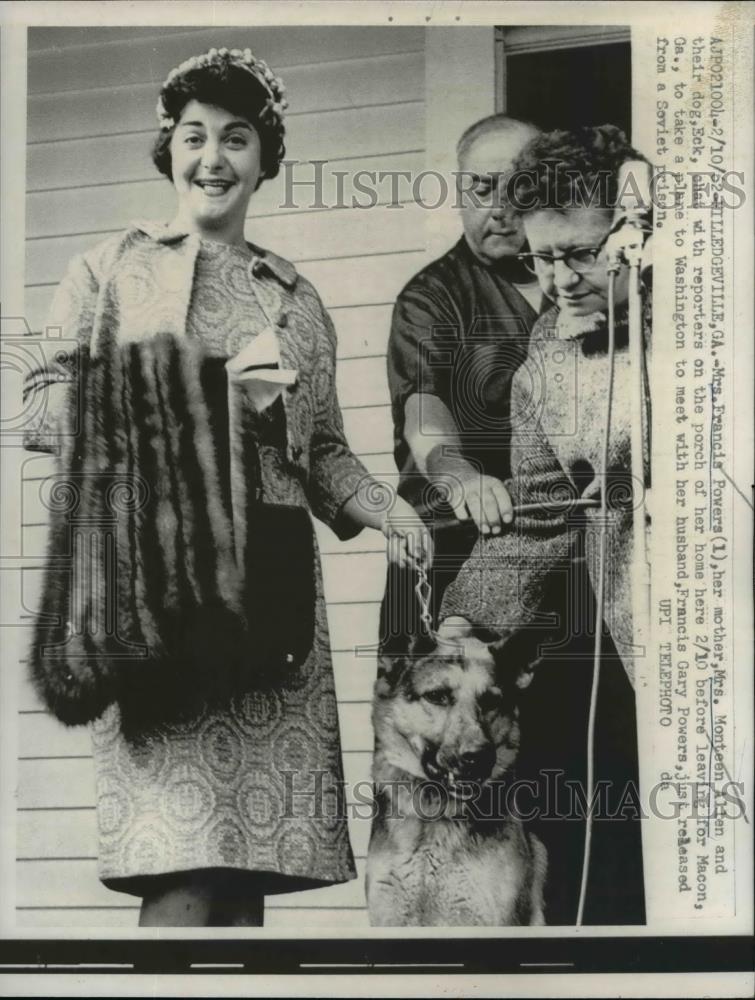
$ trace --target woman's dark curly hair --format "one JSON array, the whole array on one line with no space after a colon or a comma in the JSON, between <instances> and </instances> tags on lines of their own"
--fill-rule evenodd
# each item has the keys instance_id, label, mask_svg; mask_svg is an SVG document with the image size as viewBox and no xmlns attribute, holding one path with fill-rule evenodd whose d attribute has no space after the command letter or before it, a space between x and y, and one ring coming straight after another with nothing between
<instances>
[{"instance_id":1,"label":"woman's dark curly hair","mask_svg":"<svg viewBox=\"0 0 755 1000\"><path fill-rule=\"evenodd\" d=\"M239 66L231 64L211 64L192 69L166 84L161 91L161 99L166 112L177 123L185 106L192 100L222 108L247 120L253 125L259 136L261 149L261 179L272 179L278 174L281 161L285 155L285 129L280 119L267 111L267 103L270 95L259 81L250 73ZM160 131L152 147L152 159L159 172L172 181L172 166L170 144L176 125Z\"/></svg>"},{"instance_id":2,"label":"woman's dark curly hair","mask_svg":"<svg viewBox=\"0 0 755 1000\"><path fill-rule=\"evenodd\" d=\"M545 209L566 210L577 207L592 207L612 209L616 206L618 191L618 170L627 161L649 161L630 145L622 131L614 125L607 124L602 126L584 127L574 131L557 130L539 135L526 146L516 161L511 201L521 213Z\"/></svg>"}]
</instances>

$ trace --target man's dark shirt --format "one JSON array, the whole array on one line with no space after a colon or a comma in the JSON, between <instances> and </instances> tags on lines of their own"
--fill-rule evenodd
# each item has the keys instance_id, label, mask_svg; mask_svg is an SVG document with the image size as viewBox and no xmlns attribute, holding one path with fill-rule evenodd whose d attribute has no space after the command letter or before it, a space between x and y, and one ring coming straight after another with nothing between
<instances>
[{"instance_id":1,"label":"man's dark shirt","mask_svg":"<svg viewBox=\"0 0 755 1000\"><path fill-rule=\"evenodd\" d=\"M394 429L394 457L400 473L400 493L417 506L428 498L425 479L419 474L404 436L404 414L406 399L416 392L438 396L452 414L461 439L464 456L483 472L503 480L510 475L509 458L510 432L509 416L511 376L527 356L529 332L538 315L512 282L528 280L521 264L513 257L488 266L477 259L463 236L451 250L418 273L402 290L394 308L387 360Z\"/></svg>"}]
</instances>

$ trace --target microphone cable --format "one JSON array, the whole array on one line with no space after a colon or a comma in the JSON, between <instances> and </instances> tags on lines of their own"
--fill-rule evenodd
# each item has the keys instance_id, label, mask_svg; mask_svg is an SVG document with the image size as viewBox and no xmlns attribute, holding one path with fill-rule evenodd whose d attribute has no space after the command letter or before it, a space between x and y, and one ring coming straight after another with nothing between
<instances>
[{"instance_id":1,"label":"microphone cable","mask_svg":"<svg viewBox=\"0 0 755 1000\"><path fill-rule=\"evenodd\" d=\"M608 281L608 381L604 429L602 447L600 475L602 482L600 514L601 520L599 542L598 584L596 599L596 620L592 680L587 731L587 766L586 785L587 813L580 890L576 922L576 928L582 927L592 844L593 802L595 779L595 730L602 647L603 613L605 597L606 553L608 529L608 467L613 398L615 357L615 280L619 264L609 264Z\"/></svg>"}]
</instances>

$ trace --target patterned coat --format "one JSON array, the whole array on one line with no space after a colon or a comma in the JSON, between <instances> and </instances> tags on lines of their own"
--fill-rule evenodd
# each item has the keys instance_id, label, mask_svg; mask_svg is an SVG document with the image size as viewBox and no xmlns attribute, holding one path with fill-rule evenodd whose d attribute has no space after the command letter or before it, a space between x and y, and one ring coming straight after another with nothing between
<instances>
[{"instance_id":1,"label":"patterned coat","mask_svg":"<svg viewBox=\"0 0 755 1000\"><path fill-rule=\"evenodd\" d=\"M200 242L197 236L149 222L139 223L70 261L67 275L56 291L47 328L54 338L42 340L40 362L27 378L24 398L34 412L31 396L41 392L46 396L41 416L27 432L25 446L32 450L58 450L61 415L67 390L64 383L71 380L70 356L59 357L61 342L87 343L95 357L104 338L115 330L119 344L142 342L159 333L184 338L193 285L194 269ZM297 474L306 480L308 498L314 514L344 537L356 532L337 517L344 501L352 495L365 470L347 447L335 389L335 360L336 338L332 323L312 285L296 272L294 265L272 253L256 247L252 264L260 305L277 334L282 366L299 370L299 383L284 394L287 438L286 457Z\"/></svg>"},{"instance_id":2,"label":"patterned coat","mask_svg":"<svg viewBox=\"0 0 755 1000\"><path fill-rule=\"evenodd\" d=\"M145 701L91 706L97 786L100 878L111 888L143 894L145 877L166 872L220 866L267 873L270 893L355 878L345 815L339 732L321 568L315 551L314 578L314 635L310 654L284 677L234 696L226 703L200 706L191 718L161 719ZM277 336L282 367L298 370L298 385L285 393L278 415L266 425L259 453L266 500L309 510L344 539L358 529L342 516L342 507L367 472L346 444L335 388L335 333L316 291L288 262L255 247L231 252L223 284L196 283L207 249L197 237L150 224L139 224L74 259L54 299L49 326L62 328L62 340L48 328L39 363L27 380L28 411L37 415L27 434L27 447L66 454L77 446L70 419L80 412L98 414L99 407L76 408L76 344L86 348L95 361L117 346L137 345L140 359L159 357L152 346L166 339L177 344L202 331L217 295L221 306L234 299L227 342L219 353L234 356L245 342L270 327ZM234 528L243 524L249 498L245 470L232 459L244 455L246 430L257 418L241 384L229 396L230 503ZM148 433L151 468L168 447L164 435ZM222 666L222 656L213 648L207 662L210 673ZM214 553L225 536L219 528L207 548ZM199 455L207 484L210 455ZM145 385L155 394L157 367ZM164 523L175 525L168 503Z\"/></svg>"},{"instance_id":3,"label":"patterned coat","mask_svg":"<svg viewBox=\"0 0 755 1000\"><path fill-rule=\"evenodd\" d=\"M177 661L190 687L215 692L237 687L234 676L248 674L249 627L242 594L247 559L247 527L255 497L254 410L244 384L209 375L204 331L189 337L188 322L203 305L191 302L199 239L143 225L105 243L73 262L53 304L52 317L78 345L67 363L71 381L54 385L42 435L60 434L59 468L67 489L77 492L76 522L114 519L118 585L108 592L96 583L108 578L104 540L97 547L87 580L72 581L64 557L72 550L75 564L91 557L92 543L71 530L69 511L52 510L50 556L42 602L56 624L40 621L31 661L35 683L52 711L67 723L91 722L117 694L124 654L132 677L142 667L147 681L155 678L154 663L170 689ZM249 264L260 320L278 341L282 367L299 370L298 382L285 393L286 460L290 475L302 484L311 510L343 536L355 530L340 520L339 511L366 472L347 448L334 385L335 335L316 292L281 258L254 252ZM291 598L311 607L315 594L295 591L312 572L291 569ZM239 325L253 334L246 316L239 316L219 349L235 355ZM223 680L208 667L203 649L216 648L225 667ZM117 631L87 626L107 614L108 606L117 609ZM32 391L42 391L50 372L44 367L32 377ZM278 551L299 526L287 523ZM294 566L299 553L288 552L287 566ZM258 623L251 630L268 645ZM137 663L140 648L147 656L144 664ZM307 640L300 637L291 646L301 648ZM199 297L225 294L208 289Z\"/></svg>"}]
</instances>

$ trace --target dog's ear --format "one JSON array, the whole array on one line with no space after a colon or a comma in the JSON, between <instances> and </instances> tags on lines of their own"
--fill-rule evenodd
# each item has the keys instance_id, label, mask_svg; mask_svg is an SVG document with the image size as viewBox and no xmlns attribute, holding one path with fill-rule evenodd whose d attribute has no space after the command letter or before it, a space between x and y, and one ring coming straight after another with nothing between
<instances>
[{"instance_id":1,"label":"dog's ear","mask_svg":"<svg viewBox=\"0 0 755 1000\"><path fill-rule=\"evenodd\" d=\"M436 643L434 637L422 629L421 631L409 639L408 649L404 652L389 653L384 651L378 657L378 681L384 689L393 690L409 666L419 658L429 655L436 649Z\"/></svg>"},{"instance_id":2,"label":"dog's ear","mask_svg":"<svg viewBox=\"0 0 755 1000\"><path fill-rule=\"evenodd\" d=\"M411 638L409 646L408 655L410 659L415 659L424 656L430 655L435 649L437 644L434 636L429 633L424 629L420 629L418 633Z\"/></svg>"},{"instance_id":3,"label":"dog's ear","mask_svg":"<svg viewBox=\"0 0 755 1000\"><path fill-rule=\"evenodd\" d=\"M520 629L515 632L489 643L488 648L494 659L497 673L502 677L510 678L517 687L524 690L532 682L535 669L539 660L538 653L538 643L539 633L534 630Z\"/></svg>"},{"instance_id":4,"label":"dog's ear","mask_svg":"<svg viewBox=\"0 0 755 1000\"><path fill-rule=\"evenodd\" d=\"M381 653L378 658L377 683L376 692L386 694L393 690L406 669L409 661L407 655L399 654Z\"/></svg>"}]
</instances>

